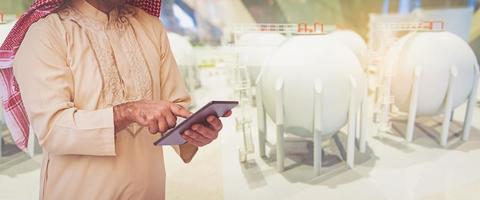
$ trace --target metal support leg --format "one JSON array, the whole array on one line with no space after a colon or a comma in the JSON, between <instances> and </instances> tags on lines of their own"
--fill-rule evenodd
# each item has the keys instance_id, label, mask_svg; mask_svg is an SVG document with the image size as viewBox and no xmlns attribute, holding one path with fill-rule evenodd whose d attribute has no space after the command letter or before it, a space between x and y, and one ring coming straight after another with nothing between
<instances>
[{"instance_id":1,"label":"metal support leg","mask_svg":"<svg viewBox=\"0 0 480 200\"><path fill-rule=\"evenodd\" d=\"M266 157L266 149L265 151L266 145L266 137L267 131L266 120L266 116L264 108L264 106L262 98L261 87L257 86L256 89L256 95L257 115L258 129L259 149L259 153L261 157Z\"/></svg>"},{"instance_id":2,"label":"metal support leg","mask_svg":"<svg viewBox=\"0 0 480 200\"><path fill-rule=\"evenodd\" d=\"M314 136L314 152L313 156L314 166L314 171L315 175L320 175L322 164L322 139L321 132L319 132L315 131Z\"/></svg>"},{"instance_id":3,"label":"metal support leg","mask_svg":"<svg viewBox=\"0 0 480 200\"><path fill-rule=\"evenodd\" d=\"M366 88L364 92L361 105L360 118L361 123L360 126L361 126L360 131L360 148L359 148L361 153L365 153L366 151L367 140L368 134L367 132L368 128L367 129L368 123L369 114L368 105L368 88Z\"/></svg>"},{"instance_id":4,"label":"metal support leg","mask_svg":"<svg viewBox=\"0 0 480 200\"><path fill-rule=\"evenodd\" d=\"M414 81L411 92L409 109L407 126L406 131L406 139L408 142L412 142L415 125L416 113L417 109L418 97L419 88L420 78L422 71L421 67L417 67L415 70L414 75Z\"/></svg>"},{"instance_id":5,"label":"metal support leg","mask_svg":"<svg viewBox=\"0 0 480 200\"><path fill-rule=\"evenodd\" d=\"M452 116L453 108L453 103L452 101L454 93L454 83L456 78L458 74L457 68L453 65L450 70L449 86L448 87L445 103L444 110L444 116L443 120L441 136L441 140L440 142L443 147L446 147L448 142L448 137L450 124L450 120Z\"/></svg>"},{"instance_id":6,"label":"metal support leg","mask_svg":"<svg viewBox=\"0 0 480 200\"><path fill-rule=\"evenodd\" d=\"M314 128L313 132L314 136L314 153L313 157L314 165L314 171L315 175L319 175L321 170L322 164L322 124L323 126L322 119L322 108L323 104L322 99L322 90L323 90L321 82L318 78L316 81L315 79L314 92Z\"/></svg>"},{"instance_id":7,"label":"metal support leg","mask_svg":"<svg viewBox=\"0 0 480 200\"><path fill-rule=\"evenodd\" d=\"M470 132L473 116L474 111L474 107L476 103L477 93L479 85L479 81L480 75L478 66L474 66L475 69L474 84L470 93L470 94L466 110L465 118L463 128L463 133L462 140L467 141L469 138Z\"/></svg>"},{"instance_id":8,"label":"metal support leg","mask_svg":"<svg viewBox=\"0 0 480 200\"><path fill-rule=\"evenodd\" d=\"M355 113L357 113L355 119L355 131L356 141L359 141L360 139L361 122L361 108L362 107L358 108L357 112Z\"/></svg>"},{"instance_id":9,"label":"metal support leg","mask_svg":"<svg viewBox=\"0 0 480 200\"><path fill-rule=\"evenodd\" d=\"M284 110L283 105L284 107L283 94L283 80L279 78L276 82L275 88L276 94L276 102L275 100L276 108L275 112L276 118L275 120L277 125L276 130L276 137L277 143L276 147L277 159L277 170L280 172L284 171L284 159L285 155L284 148Z\"/></svg>"},{"instance_id":10,"label":"metal support leg","mask_svg":"<svg viewBox=\"0 0 480 200\"><path fill-rule=\"evenodd\" d=\"M356 104L357 98L356 96L357 84L355 80L351 75L350 77L350 86L351 84L350 99L348 115L348 127L347 148L347 165L351 168L355 167L354 166L355 143L355 131L356 129L355 124L357 113L358 110Z\"/></svg>"}]
</instances>

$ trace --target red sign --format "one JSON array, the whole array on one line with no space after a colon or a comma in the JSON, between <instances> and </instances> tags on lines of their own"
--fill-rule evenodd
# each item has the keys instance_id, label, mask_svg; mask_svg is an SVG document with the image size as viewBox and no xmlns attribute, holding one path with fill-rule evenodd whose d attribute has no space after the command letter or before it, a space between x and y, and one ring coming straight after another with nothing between
<instances>
[{"instance_id":1,"label":"red sign","mask_svg":"<svg viewBox=\"0 0 480 200\"><path fill-rule=\"evenodd\" d=\"M308 24L306 23L301 23L297 25L297 32L300 33L323 33L324 31L324 25L321 23Z\"/></svg>"}]
</instances>

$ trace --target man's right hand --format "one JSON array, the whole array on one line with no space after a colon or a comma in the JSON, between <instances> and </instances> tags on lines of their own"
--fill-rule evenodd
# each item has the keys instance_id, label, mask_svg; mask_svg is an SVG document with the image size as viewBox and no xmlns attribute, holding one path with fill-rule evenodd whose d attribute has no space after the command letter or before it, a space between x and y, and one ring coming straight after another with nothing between
<instances>
[{"instance_id":1,"label":"man's right hand","mask_svg":"<svg viewBox=\"0 0 480 200\"><path fill-rule=\"evenodd\" d=\"M192 114L188 110L177 104L165 101L159 101L139 100L141 101L130 102L122 104L117 105L113 107L114 114L115 132L118 132L122 130L132 123L137 123L142 126L148 127L149 132L153 134L159 133L164 133L168 130L176 126L177 117L181 117L186 118Z\"/></svg>"}]
</instances>

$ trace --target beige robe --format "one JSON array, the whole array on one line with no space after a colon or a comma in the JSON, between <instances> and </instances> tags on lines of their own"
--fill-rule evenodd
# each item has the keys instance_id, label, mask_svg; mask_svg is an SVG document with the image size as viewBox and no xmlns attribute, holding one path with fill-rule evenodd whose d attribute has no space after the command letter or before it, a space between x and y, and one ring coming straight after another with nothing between
<instances>
[{"instance_id":1,"label":"beige robe","mask_svg":"<svg viewBox=\"0 0 480 200\"><path fill-rule=\"evenodd\" d=\"M185 106L189 103L190 98L171 52L165 30L159 19L146 13L141 9L130 6L115 9L107 15L83 0L74 0L72 5L57 13L48 15L31 26L16 56L14 63L14 71L32 127L44 151L44 160L41 172L41 198L46 200L87 199L164 199L165 193L165 172L162 148L152 144L161 136L149 134L147 129L134 124L115 135L112 106L125 102L141 99L166 100ZM186 163L192 158L197 149L177 149Z\"/></svg>"}]
</instances>

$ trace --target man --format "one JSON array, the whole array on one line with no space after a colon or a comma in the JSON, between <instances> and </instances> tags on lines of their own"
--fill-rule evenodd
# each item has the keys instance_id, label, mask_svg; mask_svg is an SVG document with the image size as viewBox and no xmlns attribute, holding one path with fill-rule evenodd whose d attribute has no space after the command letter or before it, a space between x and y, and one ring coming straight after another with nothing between
<instances>
[{"instance_id":1,"label":"man","mask_svg":"<svg viewBox=\"0 0 480 200\"><path fill-rule=\"evenodd\" d=\"M14 76L18 83L21 95L32 129L44 151L44 160L41 175L41 199L164 199L165 191L165 174L162 149L152 144L158 138L157 133L164 133L176 125L177 117L187 117L191 114L185 108L190 100L170 49L165 30L158 18L160 1L85 0L57 1L57 4L42 8L53 11L30 26L16 54L13 66ZM207 117L208 125L196 124L183 134L184 139L188 142L175 148L184 162L189 163L199 147L208 144L216 138L222 127L221 121L215 116ZM50 1L40 0L33 4L37 6Z\"/></svg>"}]
</instances>

